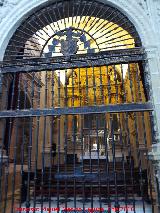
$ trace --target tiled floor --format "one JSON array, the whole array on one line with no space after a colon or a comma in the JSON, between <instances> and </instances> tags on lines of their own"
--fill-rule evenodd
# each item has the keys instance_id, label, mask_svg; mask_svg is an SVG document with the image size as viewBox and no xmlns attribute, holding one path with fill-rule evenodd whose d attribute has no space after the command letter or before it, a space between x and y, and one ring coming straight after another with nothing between
<instances>
[{"instance_id":1,"label":"tiled floor","mask_svg":"<svg viewBox=\"0 0 160 213\"><path fill-rule=\"evenodd\" d=\"M143 204L141 200L139 199L137 199L135 203L135 212L134 212L133 207L133 201L131 200L128 201L128 206L127 204L128 209L128 213L147 213L152 213L151 205L150 205L145 202L144 204L145 208L145 212L143 209ZM68 213L75 212L83 212L85 211L72 211L76 209L74 208L78 208L82 209L83 207L83 198L81 197L76 197L76 207L74 204L75 199L71 197L67 199L67 211ZM46 209L49 208L49 202L46 198L45 200L44 198L43 205L42 204L40 197L37 197L36 200L36 205L37 211L34 212L37 213L41 212L45 213L47 213L50 211ZM93 197L93 209L92 207L94 213L98 213L99 211L97 210L101 207L100 206L99 197ZM50 202L51 204L51 212L58 212L53 209L57 207L57 199L56 197L52 197ZM105 209L104 210L104 213L107 213L108 206L107 199L103 198L101 198L101 204L102 204L101 208ZM61 211L58 211L62 213L65 207L65 197L60 197L59 200L60 207L59 205L60 210ZM124 213L126 213L127 212L125 208L126 207L124 199L122 199L119 202L120 207L121 207L119 212ZM91 198L90 200L89 198L85 200L85 206L84 206L86 211L85 212L89 212L88 209L91 208ZM116 212L115 206L115 202L111 202L111 213ZM32 208L34 207L34 203L32 200L30 203L30 208ZM23 204L22 207L25 208L25 204ZM33 209L31 209L30 212L31 213L33 212ZM26 211L21 211L22 213L26 213Z\"/></svg>"}]
</instances>

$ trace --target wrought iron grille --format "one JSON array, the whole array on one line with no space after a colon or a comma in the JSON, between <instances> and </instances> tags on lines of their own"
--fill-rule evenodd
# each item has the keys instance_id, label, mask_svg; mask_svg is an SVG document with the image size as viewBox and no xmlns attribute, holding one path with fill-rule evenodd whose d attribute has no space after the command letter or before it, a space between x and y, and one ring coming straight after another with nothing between
<instances>
[{"instance_id":1,"label":"wrought iron grille","mask_svg":"<svg viewBox=\"0 0 160 213\"><path fill-rule=\"evenodd\" d=\"M5 60L14 60L19 58L50 57L64 54L65 55L73 55L76 53L82 54L91 53L95 53L101 51L117 49L132 48L141 46L141 41L134 26L125 15L124 15L117 9L97 1L90 1L80 0L82 1L73 0L71 1L60 1L48 5L37 11L26 20L21 25L16 31L9 43L5 56Z\"/></svg>"},{"instance_id":2,"label":"wrought iron grille","mask_svg":"<svg viewBox=\"0 0 160 213\"><path fill-rule=\"evenodd\" d=\"M27 212L116 212L158 212L156 202L157 197L154 179L153 167L148 158L148 150L155 140L152 122L153 118L153 106L150 100L150 90L147 80L147 73L145 69L146 56L138 35L132 23L122 14L118 10L97 1L76 1L59 1L44 7L34 13L17 29L8 46L4 60L0 67L1 73L0 143L1 147L0 159L0 208L2 213Z\"/></svg>"}]
</instances>

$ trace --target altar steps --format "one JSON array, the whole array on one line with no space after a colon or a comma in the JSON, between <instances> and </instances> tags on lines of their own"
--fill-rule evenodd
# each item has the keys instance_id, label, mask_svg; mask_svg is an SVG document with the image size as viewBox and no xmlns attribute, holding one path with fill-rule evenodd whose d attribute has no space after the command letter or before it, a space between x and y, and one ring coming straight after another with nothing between
<instances>
[{"instance_id":1,"label":"altar steps","mask_svg":"<svg viewBox=\"0 0 160 213\"><path fill-rule=\"evenodd\" d=\"M117 194L119 196L131 196L137 193L137 196L144 197L144 199L148 200L148 187L147 174L146 170L142 171L141 175L139 174L139 170L130 166L130 165L126 163L123 166L122 163L116 163L115 168L113 162L109 162L108 165L108 173L106 167L107 165L101 164L98 166L94 164L91 171L90 165L84 164L82 170L81 164L77 164L74 168L74 165L60 165L59 168L56 165L51 168L46 168L42 171L43 170L37 170L36 177L34 172L30 173L30 196L34 195L39 196L39 195L44 196L57 196L57 194L62 195L70 196L81 195L86 197L92 195L108 196ZM22 194L22 200L25 201L26 197L26 190L27 186L25 185L27 180L28 174L26 171L23 175Z\"/></svg>"}]
</instances>

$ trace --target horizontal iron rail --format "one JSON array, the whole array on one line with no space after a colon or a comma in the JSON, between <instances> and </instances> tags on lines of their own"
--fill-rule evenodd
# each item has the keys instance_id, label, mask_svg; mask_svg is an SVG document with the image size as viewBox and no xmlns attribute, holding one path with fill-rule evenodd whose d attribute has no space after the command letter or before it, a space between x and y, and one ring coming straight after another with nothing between
<instances>
[{"instance_id":1,"label":"horizontal iron rail","mask_svg":"<svg viewBox=\"0 0 160 213\"><path fill-rule=\"evenodd\" d=\"M90 114L108 113L117 113L130 112L153 111L153 104L149 102L145 103L132 103L126 104L108 105L92 106L78 107L74 107L54 108L48 109L50 108L44 109L34 109L20 110L16 110L0 111L0 118L15 117L24 117L51 116L71 115L84 114Z\"/></svg>"},{"instance_id":2,"label":"horizontal iron rail","mask_svg":"<svg viewBox=\"0 0 160 213\"><path fill-rule=\"evenodd\" d=\"M75 179L79 181L90 181L97 182L99 181L98 177L99 173L98 172L94 172L90 173L91 172L86 172L78 174L72 173L73 174L69 173L71 174L67 173L63 173L61 172L57 174L56 173L54 177L56 181L58 179L62 181L64 180L73 181ZM114 170L112 173L111 171L109 175L110 177L108 177L106 172L100 173L101 178L100 176L101 181L105 181L109 178L110 182L113 182L114 180ZM123 181L123 175L122 171L116 173L119 175L117 177L117 181L121 183L122 185ZM130 171L126 171L128 182L131 180L130 173ZM139 173L135 172L134 171L134 175L139 175ZM144 180L146 179L144 178L143 178Z\"/></svg>"},{"instance_id":3,"label":"horizontal iron rail","mask_svg":"<svg viewBox=\"0 0 160 213\"><path fill-rule=\"evenodd\" d=\"M5 62L0 64L1 74L5 73L24 72L35 72L51 70L75 68L96 66L100 66L114 64L122 63L135 62L146 60L146 56L145 52L143 48L132 48L130 49L125 49L108 51L104 51L97 53L92 54L80 55L71 56L69 60L64 57L43 58L21 59L22 60L13 61L7 64L5 64Z\"/></svg>"}]
</instances>

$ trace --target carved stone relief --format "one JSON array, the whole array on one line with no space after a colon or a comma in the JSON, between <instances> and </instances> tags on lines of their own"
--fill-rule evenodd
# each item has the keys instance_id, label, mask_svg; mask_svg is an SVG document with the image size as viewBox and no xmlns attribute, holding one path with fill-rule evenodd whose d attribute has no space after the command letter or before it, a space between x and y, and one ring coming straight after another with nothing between
<instances>
[{"instance_id":1,"label":"carved stone relief","mask_svg":"<svg viewBox=\"0 0 160 213\"><path fill-rule=\"evenodd\" d=\"M19 3L21 2L18 0L0 0L0 21L1 23L3 19L8 15L11 10L12 9Z\"/></svg>"},{"instance_id":2,"label":"carved stone relief","mask_svg":"<svg viewBox=\"0 0 160 213\"><path fill-rule=\"evenodd\" d=\"M144 9L147 13L148 9L147 0L137 0L137 3L142 7L143 11Z\"/></svg>"},{"instance_id":3,"label":"carved stone relief","mask_svg":"<svg viewBox=\"0 0 160 213\"><path fill-rule=\"evenodd\" d=\"M157 13L158 21L160 27L160 2L158 1L156 3Z\"/></svg>"}]
</instances>

